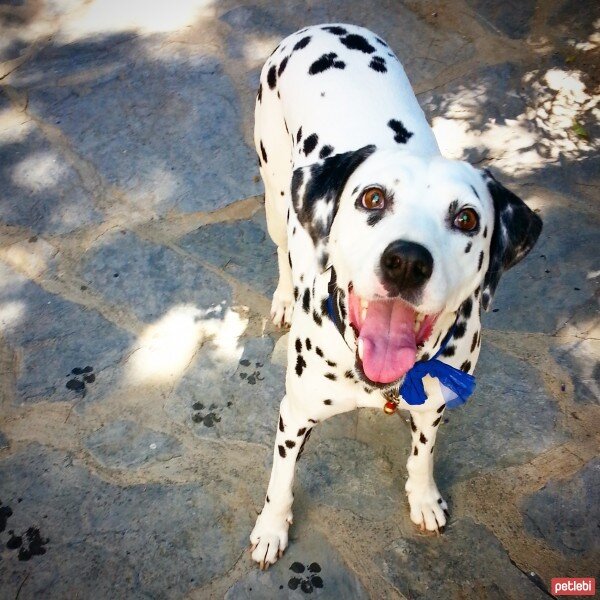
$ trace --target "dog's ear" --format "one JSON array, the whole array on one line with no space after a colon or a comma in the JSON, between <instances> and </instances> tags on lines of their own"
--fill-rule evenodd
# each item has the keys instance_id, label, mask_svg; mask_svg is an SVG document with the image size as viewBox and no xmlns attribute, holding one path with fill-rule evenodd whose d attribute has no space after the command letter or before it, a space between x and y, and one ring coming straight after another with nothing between
<instances>
[{"instance_id":1,"label":"dog's ear","mask_svg":"<svg viewBox=\"0 0 600 600\"><path fill-rule=\"evenodd\" d=\"M493 201L494 211L494 226L490 246L490 257L488 269L484 277L482 296L483 309L488 310L502 273L516 264L525 257L535 244L542 230L542 219L526 205L523 201L497 181L486 168L484 178Z\"/></svg>"},{"instance_id":2,"label":"dog's ear","mask_svg":"<svg viewBox=\"0 0 600 600\"><path fill-rule=\"evenodd\" d=\"M310 236L315 247L317 258L321 268L325 268L328 260L327 243L332 224L338 209L341 195L348 180L352 174L377 148L373 145L369 145L357 150L338 154L306 167L300 167L293 172L291 189L293 206L300 223Z\"/></svg>"}]
</instances>

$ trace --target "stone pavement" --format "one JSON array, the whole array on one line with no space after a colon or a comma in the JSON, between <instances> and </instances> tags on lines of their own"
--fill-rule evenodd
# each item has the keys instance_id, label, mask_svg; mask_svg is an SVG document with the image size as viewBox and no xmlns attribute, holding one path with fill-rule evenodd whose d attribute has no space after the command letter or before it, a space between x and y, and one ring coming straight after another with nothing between
<instances>
[{"instance_id":1,"label":"stone pavement","mask_svg":"<svg viewBox=\"0 0 600 600\"><path fill-rule=\"evenodd\" d=\"M600 181L598 106L599 4L590 0L512 0L298 1L0 0L0 599L9 598L399 598L544 598L552 577L598 575L600 562L599 355L598 289L600 234L597 198ZM355 22L377 30L399 54L446 154L489 168L544 216L544 235L528 259L504 277L485 330L477 393L464 409L449 413L438 442L437 478L452 511L444 536L422 536L410 524L403 488L410 435L404 419L367 410L334 418L317 429L299 466L291 544L282 561L263 574L252 565L245 548L266 487L277 408L283 391L285 337L266 321L276 275L275 249L266 233L260 183L251 138L254 97L261 65L281 37L305 25L328 21Z\"/></svg>"}]
</instances>

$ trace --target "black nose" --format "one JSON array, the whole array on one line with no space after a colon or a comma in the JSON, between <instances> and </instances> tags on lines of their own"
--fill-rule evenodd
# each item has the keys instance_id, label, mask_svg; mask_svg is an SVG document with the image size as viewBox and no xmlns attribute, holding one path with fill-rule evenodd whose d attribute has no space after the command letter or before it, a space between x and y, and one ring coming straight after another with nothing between
<instances>
[{"instance_id":1,"label":"black nose","mask_svg":"<svg viewBox=\"0 0 600 600\"><path fill-rule=\"evenodd\" d=\"M381 256L380 265L384 281L392 285L399 291L407 291L417 288L426 282L431 276L433 269L433 258L429 251L422 245L410 241L398 240L389 244Z\"/></svg>"}]
</instances>

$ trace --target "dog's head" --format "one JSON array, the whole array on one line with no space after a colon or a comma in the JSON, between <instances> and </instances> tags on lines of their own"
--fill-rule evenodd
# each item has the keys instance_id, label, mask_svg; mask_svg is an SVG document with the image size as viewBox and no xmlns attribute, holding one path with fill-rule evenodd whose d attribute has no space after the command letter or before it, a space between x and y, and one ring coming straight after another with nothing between
<instances>
[{"instance_id":1,"label":"dog's head","mask_svg":"<svg viewBox=\"0 0 600 600\"><path fill-rule=\"evenodd\" d=\"M399 380L415 362L418 348L430 335L435 321L443 313L454 312L479 287L482 305L488 309L501 274L521 260L533 246L541 232L542 222L520 199L497 182L489 172L477 170L465 162L447 160L440 157L420 158L396 151L376 150L373 145L334 156L294 172L292 183L292 200L298 219L312 239L320 269L334 265L339 288L348 292L349 319L357 335L358 352L364 373L372 382L389 383Z\"/></svg>"}]
</instances>

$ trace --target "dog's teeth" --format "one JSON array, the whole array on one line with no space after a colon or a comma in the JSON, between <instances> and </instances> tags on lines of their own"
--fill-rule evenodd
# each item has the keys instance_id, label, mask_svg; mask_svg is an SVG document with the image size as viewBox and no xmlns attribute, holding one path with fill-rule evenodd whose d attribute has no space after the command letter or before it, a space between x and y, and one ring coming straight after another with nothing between
<instances>
[{"instance_id":1,"label":"dog's teeth","mask_svg":"<svg viewBox=\"0 0 600 600\"><path fill-rule=\"evenodd\" d=\"M418 333L424 318L424 314L417 314L416 318L415 316L414 331L416 333Z\"/></svg>"},{"instance_id":2,"label":"dog's teeth","mask_svg":"<svg viewBox=\"0 0 600 600\"><path fill-rule=\"evenodd\" d=\"M361 360L362 360L363 356L364 348L363 340L359 338L358 343L358 355Z\"/></svg>"}]
</instances>

